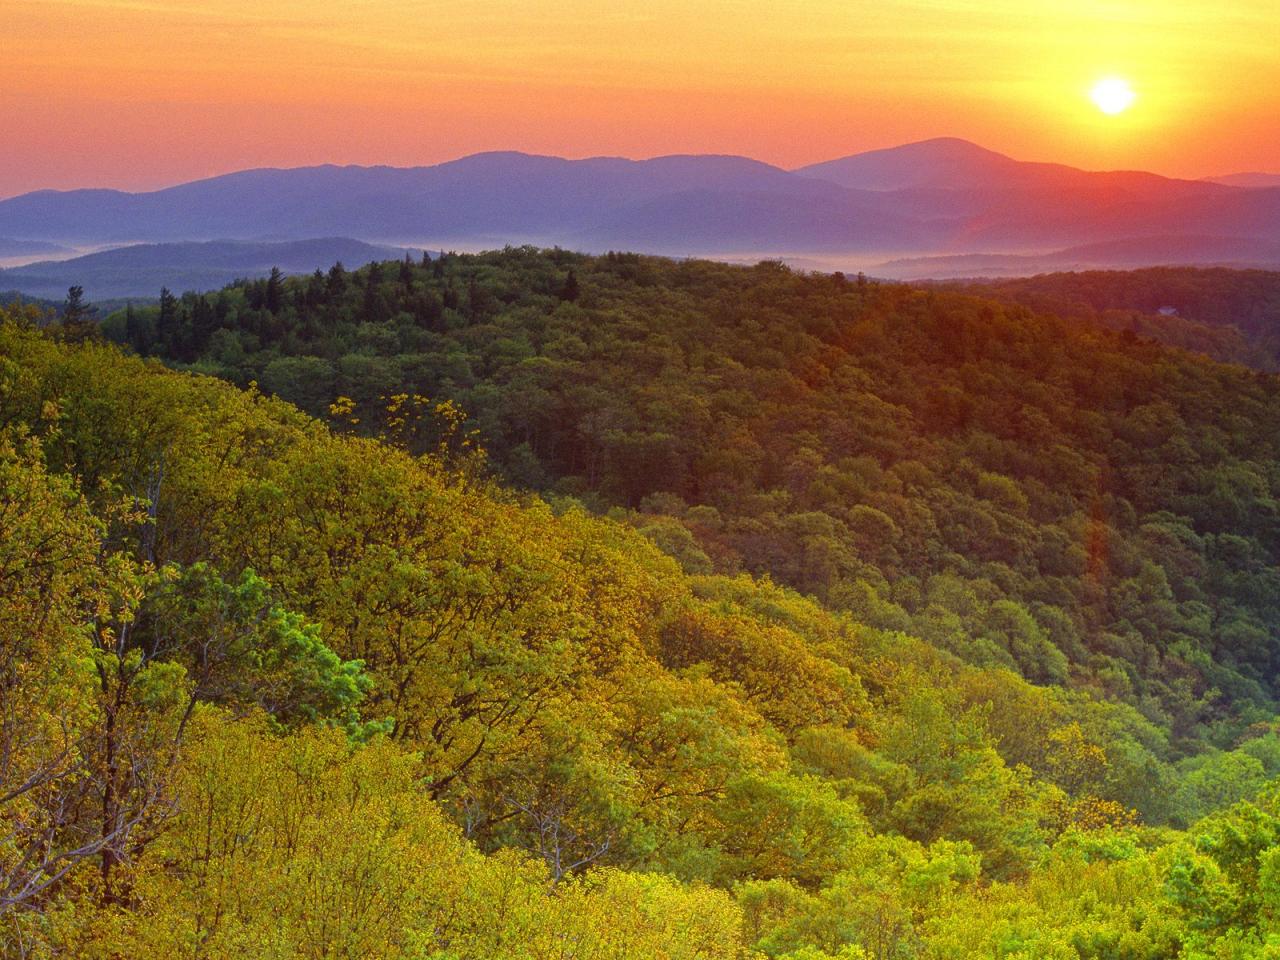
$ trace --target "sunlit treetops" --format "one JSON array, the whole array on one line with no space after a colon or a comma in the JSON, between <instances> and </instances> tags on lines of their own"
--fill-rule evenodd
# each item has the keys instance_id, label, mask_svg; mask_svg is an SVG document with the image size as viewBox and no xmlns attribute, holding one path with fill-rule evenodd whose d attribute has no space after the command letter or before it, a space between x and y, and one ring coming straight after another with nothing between
<instances>
[{"instance_id":1,"label":"sunlit treetops","mask_svg":"<svg viewBox=\"0 0 1280 960\"><path fill-rule=\"evenodd\" d=\"M1010 953L1071 956L1081 943L1126 942L1139 956L1250 948L1265 936L1280 754L1261 668L1268 641L1248 625L1266 609L1269 401L1269 385L1202 361L971 299L758 268L514 251L434 263L280 281L274 313L254 283L109 318L104 331L155 354L206 310L219 320L180 360L262 384L252 390L160 367L30 317L6 316L0 334L0 624L10 624L0 663L0 944L6 953L89 956L630 957L944 957ZM1207 465L1209 486L1190 458L1165 488L1137 451L1170 457L1185 444ZM295 382L330 427L269 396ZM1139 402L1140 390L1171 385L1169 414ZM1208 412L1230 407L1234 435L1211 429ZM1229 609L1240 621L1229 647L1215 632ZM492 472L547 491L547 500L502 485ZM427 317L396 309L400 297L421 298ZM1006 425L1014 395L1028 412ZM1089 375L1058 369L1068 355Z\"/></svg>"}]
</instances>

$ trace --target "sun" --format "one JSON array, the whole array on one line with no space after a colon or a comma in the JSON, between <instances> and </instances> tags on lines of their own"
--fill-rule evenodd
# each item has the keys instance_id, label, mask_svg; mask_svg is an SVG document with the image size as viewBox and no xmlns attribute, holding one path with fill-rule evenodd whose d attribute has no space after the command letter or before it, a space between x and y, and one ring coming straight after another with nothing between
<instances>
[{"instance_id":1,"label":"sun","mask_svg":"<svg viewBox=\"0 0 1280 960\"><path fill-rule=\"evenodd\" d=\"M1094 85L1089 96L1100 110L1109 115L1117 115L1128 109L1136 101L1137 95L1128 81L1120 77L1110 76L1101 79Z\"/></svg>"}]
</instances>

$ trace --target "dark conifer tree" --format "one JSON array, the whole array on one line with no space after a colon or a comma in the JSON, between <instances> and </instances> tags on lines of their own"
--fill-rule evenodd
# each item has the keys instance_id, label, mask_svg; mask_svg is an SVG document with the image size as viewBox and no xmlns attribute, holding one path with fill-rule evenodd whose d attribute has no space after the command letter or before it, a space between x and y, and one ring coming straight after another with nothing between
<instances>
[{"instance_id":1,"label":"dark conifer tree","mask_svg":"<svg viewBox=\"0 0 1280 960\"><path fill-rule=\"evenodd\" d=\"M574 271L570 269L559 295L561 300L568 302L574 302L580 297L580 286Z\"/></svg>"},{"instance_id":2,"label":"dark conifer tree","mask_svg":"<svg viewBox=\"0 0 1280 960\"><path fill-rule=\"evenodd\" d=\"M347 284L347 278L345 269L341 261L337 261L330 269L328 273L327 282L328 289L330 294L336 296L340 295L345 291Z\"/></svg>"},{"instance_id":3,"label":"dark conifer tree","mask_svg":"<svg viewBox=\"0 0 1280 960\"><path fill-rule=\"evenodd\" d=\"M381 294L380 287L382 280L382 268L380 263L375 262L370 264L367 270L365 292L363 307L364 318L366 322L381 322L386 319L385 302Z\"/></svg>"},{"instance_id":4,"label":"dark conifer tree","mask_svg":"<svg viewBox=\"0 0 1280 960\"><path fill-rule=\"evenodd\" d=\"M61 329L63 337L69 340L78 341L94 338L97 334L97 326L93 317L93 309L84 304L83 289L79 284L68 288L68 295L63 308Z\"/></svg>"},{"instance_id":5,"label":"dark conifer tree","mask_svg":"<svg viewBox=\"0 0 1280 960\"><path fill-rule=\"evenodd\" d=\"M166 335L176 321L177 307L177 299L166 286L160 291L158 324L162 335Z\"/></svg>"},{"instance_id":6,"label":"dark conifer tree","mask_svg":"<svg viewBox=\"0 0 1280 960\"><path fill-rule=\"evenodd\" d=\"M213 306L205 296L196 296L191 303L191 318L193 346L196 352L203 351L218 326L218 319Z\"/></svg>"},{"instance_id":7,"label":"dark conifer tree","mask_svg":"<svg viewBox=\"0 0 1280 960\"><path fill-rule=\"evenodd\" d=\"M273 267L267 280L264 301L265 308L273 314L277 314L283 305L284 295L284 275L278 267Z\"/></svg>"},{"instance_id":8,"label":"dark conifer tree","mask_svg":"<svg viewBox=\"0 0 1280 960\"><path fill-rule=\"evenodd\" d=\"M63 322L69 325L77 323L87 315L88 311L83 300L83 286L73 285L68 290L68 294L63 311Z\"/></svg>"}]
</instances>

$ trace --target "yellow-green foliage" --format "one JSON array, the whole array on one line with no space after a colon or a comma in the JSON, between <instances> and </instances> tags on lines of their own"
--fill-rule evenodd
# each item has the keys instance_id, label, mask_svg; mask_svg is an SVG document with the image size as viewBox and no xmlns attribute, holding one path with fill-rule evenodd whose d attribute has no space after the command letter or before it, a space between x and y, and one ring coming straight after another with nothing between
<instances>
[{"instance_id":1,"label":"yellow-green foliage","mask_svg":"<svg viewBox=\"0 0 1280 960\"><path fill-rule=\"evenodd\" d=\"M1184 837L1140 829L1121 799L1150 773L1172 778L1167 742L1130 710L973 666L907 635L872 629L786 589L746 577L689 576L632 527L505 491L466 467L331 433L284 403L210 379L169 372L102 346L58 344L13 318L0 329L0 956L100 957L614 960L783 956L796 960L934 957L1259 957L1274 920L1275 800L1241 804ZM1238 749L1210 757L1186 783L1204 805L1251 793L1233 773L1271 763L1274 735L1268 727Z\"/></svg>"},{"instance_id":2,"label":"yellow-green foliage","mask_svg":"<svg viewBox=\"0 0 1280 960\"><path fill-rule=\"evenodd\" d=\"M741 913L728 894L703 887L686 887L661 877L606 870L551 886L545 865L515 853L481 856L418 786L414 771L417 758L382 740L357 748L335 731L312 727L281 738L256 719L234 721L215 711L203 710L195 721L175 787L182 805L136 871L129 911L88 908L56 915L53 930L60 949L78 957L374 957L525 958L582 957L727 958L739 956Z\"/></svg>"},{"instance_id":3,"label":"yellow-green foliage","mask_svg":"<svg viewBox=\"0 0 1280 960\"><path fill-rule=\"evenodd\" d=\"M1211 335L1247 328L1259 354L1269 353L1277 273L1165 270L1034 278L988 286L1000 299L796 271L770 260L751 267L620 253L594 256L525 247L274 281L249 281L167 302L164 324L147 308L107 318L103 333L143 354L262 387L340 425L470 462L474 430L504 476L532 489L577 496L634 524L693 573L763 573L873 625L910 633L966 660L1127 705L1183 742L1220 746L1280 704L1280 593L1276 474L1280 456L1280 390L1274 378L1158 346L1133 329L1213 351L1227 342L1177 336L1168 318L1140 320L1134 311L1177 303L1185 318L1212 322ZM1158 789L1124 797L1151 818L1183 819ZM1009 299L1054 309L1041 316Z\"/></svg>"}]
</instances>

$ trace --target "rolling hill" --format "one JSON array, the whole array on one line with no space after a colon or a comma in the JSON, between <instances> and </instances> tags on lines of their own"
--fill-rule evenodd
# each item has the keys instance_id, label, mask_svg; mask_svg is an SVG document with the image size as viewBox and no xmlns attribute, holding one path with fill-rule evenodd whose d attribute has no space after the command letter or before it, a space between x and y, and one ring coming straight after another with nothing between
<instances>
[{"instance_id":1,"label":"rolling hill","mask_svg":"<svg viewBox=\"0 0 1280 960\"><path fill-rule=\"evenodd\" d=\"M170 957L195 945L209 958L357 956L838 960L979 957L1245 957L1274 930L1270 907L1249 886L1274 874L1279 826L1280 382L1131 336L956 291L701 261L514 248L238 285L119 312L96 330L80 321L40 326L0 308L0 621L14 641L0 645L0 894L19 906L4 921L42 956ZM1216 309L1230 276L1190 279L1187 294ZM1272 278L1241 278L1242 300L1266 295ZM1116 280L1106 302L1160 283Z\"/></svg>"},{"instance_id":2,"label":"rolling hill","mask_svg":"<svg viewBox=\"0 0 1280 960\"><path fill-rule=\"evenodd\" d=\"M1018 670L1031 681L1103 691L1191 740L1233 723L1232 712L1280 703L1275 556L1280 542L1270 463L1277 457L1275 383L1130 336L954 292L798 273L770 261L751 268L615 254L597 257L522 248L480 255L447 255L429 264L388 263L330 277L290 279L272 295L263 281L104 321L102 333L132 349L272 392L322 417L343 397L356 430L376 429L396 393L450 401L472 416L485 450L515 484L639 513L637 522L694 570L764 574L879 626L927 637L965 660ZM1113 284L1108 298L1150 296L1154 304L1206 302L1229 281L1212 276L1174 302L1146 275ZM422 453L442 442L436 425L397 413L401 438ZM1240 564L1214 553L1225 534L1257 538ZM1228 408L1254 424L1225 438L1215 424Z\"/></svg>"}]
</instances>

